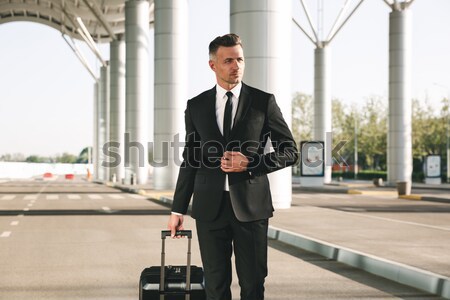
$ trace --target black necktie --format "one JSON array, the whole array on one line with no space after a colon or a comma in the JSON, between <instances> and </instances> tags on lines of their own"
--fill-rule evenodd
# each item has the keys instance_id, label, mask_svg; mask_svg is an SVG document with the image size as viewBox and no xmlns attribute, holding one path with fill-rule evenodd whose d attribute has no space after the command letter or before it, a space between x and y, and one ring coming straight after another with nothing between
<instances>
[{"instance_id":1,"label":"black necktie","mask_svg":"<svg viewBox=\"0 0 450 300\"><path fill-rule=\"evenodd\" d=\"M228 99L226 103L224 114L223 129L223 135L226 141L230 140L229 139L231 129L232 117L232 99L233 93L229 91L226 94Z\"/></svg>"}]
</instances>

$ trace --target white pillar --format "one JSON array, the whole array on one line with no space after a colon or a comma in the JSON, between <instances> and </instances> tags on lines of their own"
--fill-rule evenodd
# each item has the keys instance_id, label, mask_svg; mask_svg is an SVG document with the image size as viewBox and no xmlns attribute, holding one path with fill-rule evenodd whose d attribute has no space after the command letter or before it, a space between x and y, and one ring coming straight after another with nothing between
<instances>
[{"instance_id":1,"label":"white pillar","mask_svg":"<svg viewBox=\"0 0 450 300\"><path fill-rule=\"evenodd\" d=\"M93 154L93 178L96 180L100 180L100 174L99 176L100 171L99 156L100 151L99 149L100 139L99 141L100 136L99 132L100 124L100 120L99 109L100 105L99 88L99 80L98 78L94 86L94 131Z\"/></svg>"},{"instance_id":2,"label":"white pillar","mask_svg":"<svg viewBox=\"0 0 450 300\"><path fill-rule=\"evenodd\" d=\"M246 65L244 80L247 84L274 94L278 104L288 125L291 125L291 84L290 80L291 68L291 40L292 20L291 1L267 0L248 1L236 0L231 0L230 15L231 32L239 35L242 40ZM274 208L289 208L292 200L292 168L286 168L269 175L271 187Z\"/></svg>"},{"instance_id":3,"label":"white pillar","mask_svg":"<svg viewBox=\"0 0 450 300\"><path fill-rule=\"evenodd\" d=\"M98 179L105 181L109 180L109 168L106 166L108 161L103 148L105 144L109 141L109 76L109 66L102 66L100 69L100 91L99 95L100 97L99 118L100 116L99 125L99 158L100 178Z\"/></svg>"},{"instance_id":4,"label":"white pillar","mask_svg":"<svg viewBox=\"0 0 450 300\"><path fill-rule=\"evenodd\" d=\"M154 55L155 69L154 87L155 91L154 104L154 145L153 156L154 160L153 179L153 188L158 189L170 189L175 187L182 149L175 143L171 147L171 142L175 140L184 141L184 111L187 99L187 64L188 60L187 51L187 25L187 0L155 0L155 8L154 12L155 18L155 51Z\"/></svg>"},{"instance_id":5,"label":"white pillar","mask_svg":"<svg viewBox=\"0 0 450 300\"><path fill-rule=\"evenodd\" d=\"M110 141L113 142L118 143L118 146L111 149L110 150L116 153L117 157L110 159L111 167L109 180L111 180L114 175L118 182L121 182L124 177L124 144L125 122L125 43L121 36L110 44Z\"/></svg>"},{"instance_id":6,"label":"white pillar","mask_svg":"<svg viewBox=\"0 0 450 300\"><path fill-rule=\"evenodd\" d=\"M387 158L388 162L388 182L394 184L398 181L411 181L412 169L412 144L411 109L412 103L410 91L411 89L411 17L409 9L405 9L401 11L394 11L390 13L389 38L389 122Z\"/></svg>"},{"instance_id":7,"label":"white pillar","mask_svg":"<svg viewBox=\"0 0 450 300\"><path fill-rule=\"evenodd\" d=\"M125 151L126 167L126 182L131 182L131 176L135 177L135 182L139 184L143 184L147 183L148 177L148 119L149 83L149 41L148 37L149 31L149 2L144 0L130 0L125 2L125 26L126 48L126 127Z\"/></svg>"},{"instance_id":8,"label":"white pillar","mask_svg":"<svg viewBox=\"0 0 450 300\"><path fill-rule=\"evenodd\" d=\"M328 47L316 47L314 55L315 60L314 85L314 115L313 134L314 140L325 142L325 164L324 183L331 183L332 159L331 155L332 151L332 142L331 138L332 126L332 106L330 94L330 82L329 77L330 73L329 66L329 51Z\"/></svg>"}]
</instances>

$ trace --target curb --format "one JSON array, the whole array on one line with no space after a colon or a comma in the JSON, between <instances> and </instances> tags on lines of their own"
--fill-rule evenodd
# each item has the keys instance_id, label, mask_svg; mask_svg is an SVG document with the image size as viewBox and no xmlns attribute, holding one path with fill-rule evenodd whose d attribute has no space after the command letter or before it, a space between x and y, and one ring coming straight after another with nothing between
<instances>
[{"instance_id":1,"label":"curb","mask_svg":"<svg viewBox=\"0 0 450 300\"><path fill-rule=\"evenodd\" d=\"M435 202L444 203L450 203L450 199L448 198L442 198L436 197L424 196L415 194L412 194L408 195L399 195L399 198L408 200L425 201Z\"/></svg>"},{"instance_id":2,"label":"curb","mask_svg":"<svg viewBox=\"0 0 450 300\"><path fill-rule=\"evenodd\" d=\"M327 258L340 262L401 284L407 285L450 300L450 278L441 275L403 264L342 247L313 238L286 230L277 228L269 225L268 237L298 248L311 252L316 253Z\"/></svg>"},{"instance_id":3,"label":"curb","mask_svg":"<svg viewBox=\"0 0 450 300\"><path fill-rule=\"evenodd\" d=\"M328 193L344 194L357 195L397 195L399 199L421 201L426 201L444 203L450 203L450 198L433 197L429 196L424 196L416 194L404 195L399 195L398 194L397 191L387 191L379 190L371 191L356 189L350 189L340 188L342 189L334 188L310 187L294 187L292 191L301 192L305 192Z\"/></svg>"}]
</instances>

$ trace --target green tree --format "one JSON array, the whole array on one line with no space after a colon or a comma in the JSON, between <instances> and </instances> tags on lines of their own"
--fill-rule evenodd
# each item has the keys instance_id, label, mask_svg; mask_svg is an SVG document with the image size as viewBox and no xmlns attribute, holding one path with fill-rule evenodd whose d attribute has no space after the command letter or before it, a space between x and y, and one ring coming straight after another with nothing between
<instances>
[{"instance_id":1,"label":"green tree","mask_svg":"<svg viewBox=\"0 0 450 300\"><path fill-rule=\"evenodd\" d=\"M21 153L17 153L11 154L8 153L0 156L0 161L11 162L25 162L26 160L25 156Z\"/></svg>"},{"instance_id":2,"label":"green tree","mask_svg":"<svg viewBox=\"0 0 450 300\"><path fill-rule=\"evenodd\" d=\"M365 104L364 104L360 113L361 117L358 127L358 150L361 154L362 162L364 166L370 169L376 169L385 168L384 164L386 160L387 146L387 99L379 96L372 96L367 98Z\"/></svg>"},{"instance_id":3,"label":"green tree","mask_svg":"<svg viewBox=\"0 0 450 300\"><path fill-rule=\"evenodd\" d=\"M77 156L67 153L63 153L62 155L57 157L56 160L57 163L75 163L77 160Z\"/></svg>"},{"instance_id":4,"label":"green tree","mask_svg":"<svg viewBox=\"0 0 450 300\"><path fill-rule=\"evenodd\" d=\"M354 143L354 124L353 120L355 115L353 106L350 110L340 99L332 99L332 130L333 138L332 142L334 147L343 144L338 153L344 160L344 162L338 160L334 163L339 163L343 167L353 163Z\"/></svg>"},{"instance_id":5,"label":"green tree","mask_svg":"<svg viewBox=\"0 0 450 300\"><path fill-rule=\"evenodd\" d=\"M40 157L36 155L31 155L27 157L25 161L31 163L41 163L42 161Z\"/></svg>"},{"instance_id":6,"label":"green tree","mask_svg":"<svg viewBox=\"0 0 450 300\"><path fill-rule=\"evenodd\" d=\"M444 98L442 101L443 108L440 115L436 114L432 107L426 102L422 102L417 99L413 99L412 110L413 121L412 124L412 130L413 158L420 159L429 154L435 154L444 155L446 146L447 121L448 109L448 100Z\"/></svg>"},{"instance_id":7,"label":"green tree","mask_svg":"<svg viewBox=\"0 0 450 300\"><path fill-rule=\"evenodd\" d=\"M296 142L311 140L312 136L313 112L314 114L312 96L302 93L295 93L292 102L292 129L294 138Z\"/></svg>"},{"instance_id":8,"label":"green tree","mask_svg":"<svg viewBox=\"0 0 450 300\"><path fill-rule=\"evenodd\" d=\"M338 152L348 164L354 164L355 125L357 129L358 155L358 163L361 168L386 170L388 122L388 104L386 98L379 96L370 96L361 103L348 107L339 99L332 99L332 121L333 147L342 141L346 141L345 146ZM443 158L442 165L446 164L447 156L446 151L448 134L450 133L450 99L443 99L440 113L436 112L427 102L414 99L412 105L412 145L413 157L416 162L415 171L421 171L423 157L430 154L438 154ZM292 106L293 134L296 141L311 140L313 124L313 96L302 93L296 93L293 98Z\"/></svg>"}]
</instances>

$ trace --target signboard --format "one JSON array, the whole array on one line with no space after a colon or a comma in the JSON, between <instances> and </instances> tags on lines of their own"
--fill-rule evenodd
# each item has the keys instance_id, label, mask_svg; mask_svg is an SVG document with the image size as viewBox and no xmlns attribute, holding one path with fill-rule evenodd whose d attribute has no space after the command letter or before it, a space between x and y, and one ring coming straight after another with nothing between
<instances>
[{"instance_id":1,"label":"signboard","mask_svg":"<svg viewBox=\"0 0 450 300\"><path fill-rule=\"evenodd\" d=\"M426 157L425 166L426 164L425 173L425 177L441 177L441 157L438 155L430 155Z\"/></svg>"},{"instance_id":2,"label":"signboard","mask_svg":"<svg viewBox=\"0 0 450 300\"><path fill-rule=\"evenodd\" d=\"M306 177L324 177L324 141L302 141L301 144L301 152L300 175Z\"/></svg>"}]
</instances>

